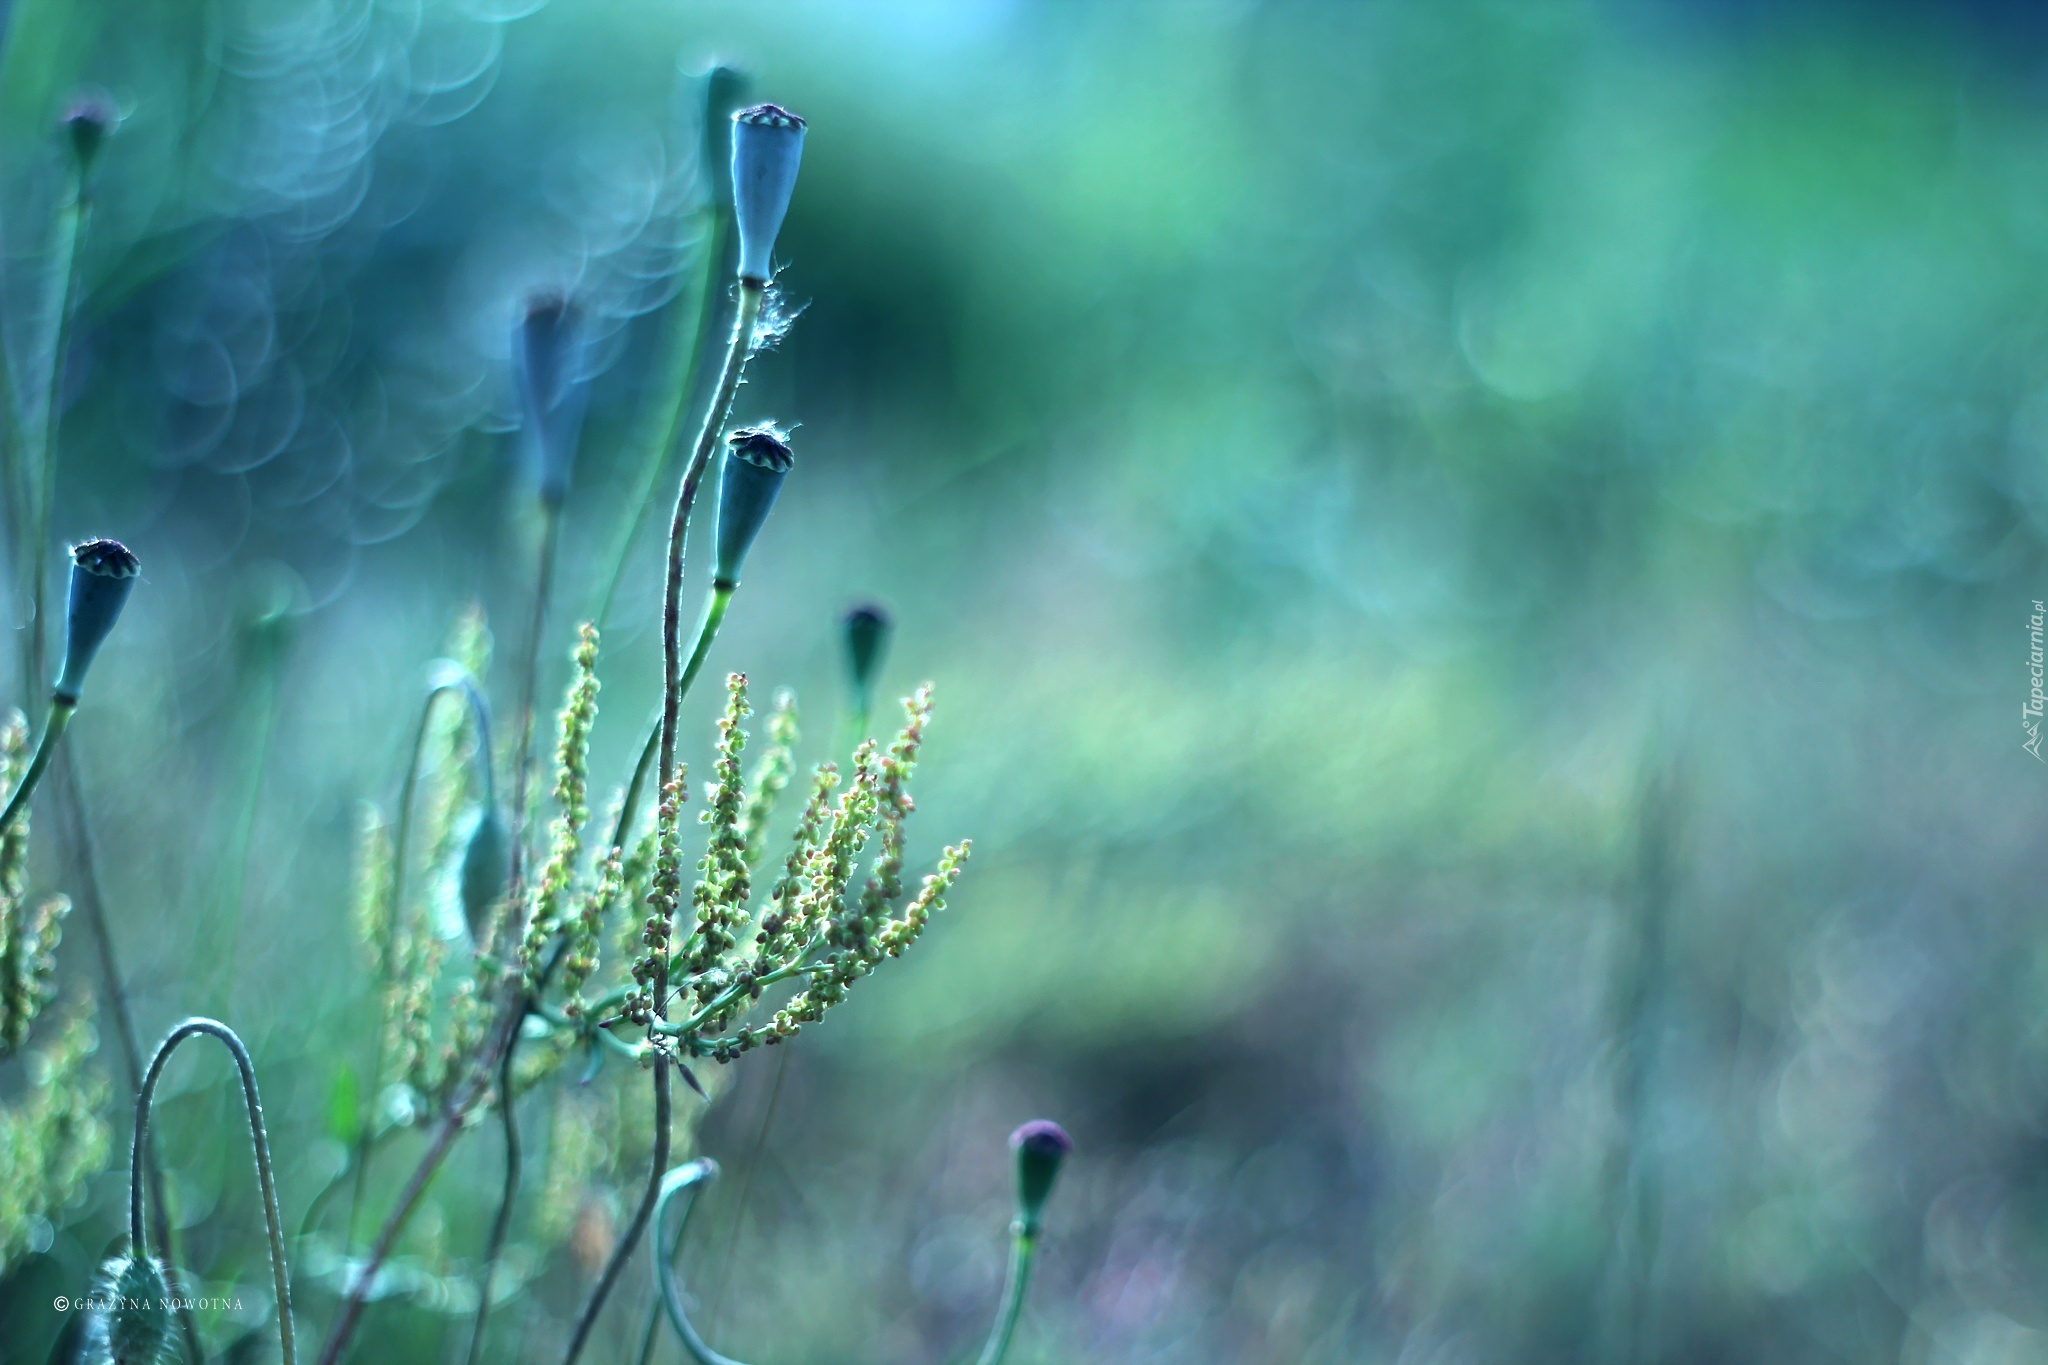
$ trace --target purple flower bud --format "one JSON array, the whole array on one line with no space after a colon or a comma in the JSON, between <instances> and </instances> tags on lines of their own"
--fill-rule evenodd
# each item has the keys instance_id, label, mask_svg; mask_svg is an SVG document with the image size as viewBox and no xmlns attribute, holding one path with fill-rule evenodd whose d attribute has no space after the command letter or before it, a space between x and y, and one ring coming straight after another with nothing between
<instances>
[{"instance_id":1,"label":"purple flower bud","mask_svg":"<svg viewBox=\"0 0 2048 1365\"><path fill-rule=\"evenodd\" d=\"M766 424L735 430L727 436L728 449L722 467L715 538L713 586L729 589L737 586L743 562L773 505L784 479L794 462L783 431Z\"/></svg>"},{"instance_id":2,"label":"purple flower bud","mask_svg":"<svg viewBox=\"0 0 2048 1365\"><path fill-rule=\"evenodd\" d=\"M1024 1123L1011 1134L1010 1144L1016 1156L1018 1185L1018 1215L1021 1234L1036 1236L1041 1211L1051 1191L1063 1161L1073 1150L1072 1140L1056 1122L1041 1119Z\"/></svg>"},{"instance_id":3,"label":"purple flower bud","mask_svg":"<svg viewBox=\"0 0 2048 1365\"><path fill-rule=\"evenodd\" d=\"M566 498L587 403L588 385L581 373L584 339L584 314L576 302L558 294L540 294L529 299L514 342L516 377L527 441L542 501L550 506L559 506Z\"/></svg>"},{"instance_id":4,"label":"purple flower bud","mask_svg":"<svg viewBox=\"0 0 2048 1365\"><path fill-rule=\"evenodd\" d=\"M68 138L73 156L81 174L89 170L104 141L118 127L119 115L113 101L103 90L87 89L74 94L60 119L60 126Z\"/></svg>"},{"instance_id":5,"label":"purple flower bud","mask_svg":"<svg viewBox=\"0 0 2048 1365\"><path fill-rule=\"evenodd\" d=\"M139 560L127 547L112 539L91 539L73 546L67 610L67 643L60 673L53 690L53 698L66 705L76 705L87 673L94 658L116 622L139 573Z\"/></svg>"},{"instance_id":6,"label":"purple flower bud","mask_svg":"<svg viewBox=\"0 0 2048 1365\"><path fill-rule=\"evenodd\" d=\"M771 276L774 246L790 202L799 167L806 125L802 118L773 104L763 104L739 111L733 117L732 175L735 217L740 246L738 274L743 281L764 285Z\"/></svg>"}]
</instances>

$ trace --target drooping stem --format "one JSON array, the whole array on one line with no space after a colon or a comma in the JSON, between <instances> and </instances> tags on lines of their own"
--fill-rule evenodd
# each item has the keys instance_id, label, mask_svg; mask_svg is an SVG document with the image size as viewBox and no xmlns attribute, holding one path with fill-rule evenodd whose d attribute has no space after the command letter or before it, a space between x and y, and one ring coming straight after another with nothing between
<instances>
[{"instance_id":1,"label":"drooping stem","mask_svg":"<svg viewBox=\"0 0 2048 1365\"><path fill-rule=\"evenodd\" d=\"M679 1247L695 1204L698 1187L716 1179L718 1165L707 1158L694 1161L668 1173L662 1180L654 1218L657 1236L669 1202L681 1193L689 1196L677 1226L668 1255L656 1257L654 1268L658 1301L686 1350L698 1365L741 1365L710 1347L688 1318L679 1276L674 1264L675 1249Z\"/></svg>"},{"instance_id":2,"label":"drooping stem","mask_svg":"<svg viewBox=\"0 0 2048 1365\"><path fill-rule=\"evenodd\" d=\"M651 1176L646 1190L631 1219L615 1247L577 1321L564 1360L564 1365L574 1365L584 1348L605 1303L648 1224L659 1196L671 1148L672 1087L667 1059L657 1057L654 1068L655 1138Z\"/></svg>"},{"instance_id":3,"label":"drooping stem","mask_svg":"<svg viewBox=\"0 0 2048 1365\"><path fill-rule=\"evenodd\" d=\"M1012 1246L1003 1297L996 1321L977 1361L977 1365L1000 1365L1008 1350L1024 1303L1037 1240L1037 1233L1020 1222L1013 1230Z\"/></svg>"},{"instance_id":4,"label":"drooping stem","mask_svg":"<svg viewBox=\"0 0 2048 1365\"><path fill-rule=\"evenodd\" d=\"M255 1165L264 1206L279 1332L282 1365L295 1365L295 1347L282 1219L276 1192L273 1168L253 1064L244 1044L230 1027L213 1019L191 1018L174 1027L158 1047L151 1060L137 1096L133 1142L131 1148L130 1241L135 1257L147 1255L143 1214L143 1174L149 1139L149 1121L155 1088L172 1053L187 1038L203 1034L217 1039L228 1049L238 1069L248 1117Z\"/></svg>"},{"instance_id":5,"label":"drooping stem","mask_svg":"<svg viewBox=\"0 0 2048 1365\"><path fill-rule=\"evenodd\" d=\"M387 896L385 922L391 929L380 949L380 980L389 982L396 969L392 956L396 941L396 928L403 907L412 815L419 770L434 709L441 696L459 692L467 702L478 730L477 749L488 804L493 785L491 774L489 711L472 677L465 671L438 679L430 686L414 729L403 772L395 820L391 884ZM344 1248L352 1247L365 1193L373 1145L373 1124L364 1124L357 1146L348 1218L344 1231ZM385 1060L385 1028L378 1027L372 1047L372 1063L367 1084L373 1115L377 1106Z\"/></svg>"},{"instance_id":6,"label":"drooping stem","mask_svg":"<svg viewBox=\"0 0 2048 1365\"><path fill-rule=\"evenodd\" d=\"M74 905L84 915L93 935L105 1002L110 1013L131 1096L140 1094L145 1065L132 1008L106 920L90 823L69 749L60 751L54 765L53 789L56 794L61 836L71 865ZM152 1139L144 1148L144 1172L150 1194L153 1232L167 1259L176 1256L161 1168ZM190 1365L201 1365L205 1357L192 1307L181 1298L176 1312Z\"/></svg>"},{"instance_id":7,"label":"drooping stem","mask_svg":"<svg viewBox=\"0 0 2048 1365\"><path fill-rule=\"evenodd\" d=\"M28 806L29 801L48 767L76 709L76 702L55 699L45 718L44 727L30 765L0 814L0 833L9 828Z\"/></svg>"},{"instance_id":8,"label":"drooping stem","mask_svg":"<svg viewBox=\"0 0 2048 1365\"><path fill-rule=\"evenodd\" d=\"M521 1176L522 1154L513 1086L513 1065L516 1055L516 1044L505 1049L499 1072L499 1102L504 1140L504 1173L499 1206L492 1225L479 1278L479 1299L467 1356L468 1365L478 1365L492 1305L492 1281L508 1234Z\"/></svg>"}]
</instances>

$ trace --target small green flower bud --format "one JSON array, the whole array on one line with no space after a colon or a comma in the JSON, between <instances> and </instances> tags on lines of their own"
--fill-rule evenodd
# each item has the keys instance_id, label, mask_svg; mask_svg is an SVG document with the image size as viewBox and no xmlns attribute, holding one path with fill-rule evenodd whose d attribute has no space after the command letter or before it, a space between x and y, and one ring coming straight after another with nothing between
<instances>
[{"instance_id":1,"label":"small green flower bud","mask_svg":"<svg viewBox=\"0 0 2048 1365\"><path fill-rule=\"evenodd\" d=\"M874 681L886 656L893 624L886 610L876 604L860 604L850 609L843 618L844 635L849 672L858 710L866 712Z\"/></svg>"},{"instance_id":2,"label":"small green flower bud","mask_svg":"<svg viewBox=\"0 0 2048 1365\"><path fill-rule=\"evenodd\" d=\"M153 1259L124 1257L111 1260L103 1264L94 1296L108 1307L95 1313L87 1359L109 1365L157 1365L167 1358L172 1338L171 1293L161 1264Z\"/></svg>"},{"instance_id":3,"label":"small green flower bud","mask_svg":"<svg viewBox=\"0 0 2048 1365\"><path fill-rule=\"evenodd\" d=\"M110 539L91 539L73 546L67 613L67 643L60 673L52 693L56 700L67 705L77 704L87 671L118 618L139 573L139 559L121 543Z\"/></svg>"},{"instance_id":4,"label":"small green flower bud","mask_svg":"<svg viewBox=\"0 0 2048 1365\"><path fill-rule=\"evenodd\" d=\"M71 151L81 177L89 171L105 140L118 126L119 114L111 98L102 91L89 89L78 92L73 96L60 120L60 126L69 141Z\"/></svg>"},{"instance_id":5,"label":"small green flower bud","mask_svg":"<svg viewBox=\"0 0 2048 1365\"><path fill-rule=\"evenodd\" d=\"M558 294L541 294L529 299L515 339L516 376L528 446L542 500L549 506L559 506L566 498L587 403L588 383L581 373L585 327L582 309L573 301Z\"/></svg>"},{"instance_id":6,"label":"small green flower bud","mask_svg":"<svg viewBox=\"0 0 2048 1365\"><path fill-rule=\"evenodd\" d=\"M463 915L472 943L481 947L489 930L491 913L504 893L510 873L510 839L504 821L493 807L485 806L477 811L465 845L459 872L459 893Z\"/></svg>"},{"instance_id":7,"label":"small green flower bud","mask_svg":"<svg viewBox=\"0 0 2048 1365\"><path fill-rule=\"evenodd\" d=\"M1040 1119L1023 1124L1011 1134L1010 1144L1016 1155L1018 1184L1018 1219L1020 1235L1035 1236L1039 1228L1041 1212L1054 1184L1063 1161L1073 1148L1072 1140L1056 1122Z\"/></svg>"},{"instance_id":8,"label":"small green flower bud","mask_svg":"<svg viewBox=\"0 0 2048 1365\"><path fill-rule=\"evenodd\" d=\"M714 585L728 590L737 586L743 561L769 513L794 460L784 432L770 424L733 430L727 438L728 449L722 467L715 539Z\"/></svg>"},{"instance_id":9,"label":"small green flower bud","mask_svg":"<svg viewBox=\"0 0 2048 1365\"><path fill-rule=\"evenodd\" d=\"M762 104L734 113L732 168L735 218L740 245L738 275L744 281L764 285L771 276L773 250L792 196L800 161L806 125L802 118L773 104Z\"/></svg>"}]
</instances>

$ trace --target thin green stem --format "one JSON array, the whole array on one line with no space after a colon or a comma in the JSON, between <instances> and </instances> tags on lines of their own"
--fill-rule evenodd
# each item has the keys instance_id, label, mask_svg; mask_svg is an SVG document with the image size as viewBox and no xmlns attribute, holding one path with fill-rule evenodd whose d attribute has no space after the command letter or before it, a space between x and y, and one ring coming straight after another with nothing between
<instances>
[{"instance_id":1,"label":"thin green stem","mask_svg":"<svg viewBox=\"0 0 2048 1365\"><path fill-rule=\"evenodd\" d=\"M672 1085L668 1060L658 1057L653 1070L655 1105L655 1144L652 1160L652 1173L648 1186L629 1223L615 1247L577 1321L564 1358L564 1365L574 1365L587 1343L602 1308L648 1224L657 1201L671 1149Z\"/></svg>"},{"instance_id":2,"label":"thin green stem","mask_svg":"<svg viewBox=\"0 0 2048 1365\"><path fill-rule=\"evenodd\" d=\"M10 796L4 810L0 812L0 831L8 830L26 809L30 799L48 767L76 709L76 703L55 699L45 719L43 731L28 769Z\"/></svg>"},{"instance_id":3,"label":"thin green stem","mask_svg":"<svg viewBox=\"0 0 2048 1365\"><path fill-rule=\"evenodd\" d=\"M517 1046L507 1046L499 1070L499 1100L505 1148L504 1174L500 1200L489 1238L479 1280L479 1300L467 1356L468 1365L478 1365L492 1306L492 1282L508 1233L521 1177L522 1153L513 1085L513 1067Z\"/></svg>"},{"instance_id":4,"label":"thin green stem","mask_svg":"<svg viewBox=\"0 0 2048 1365\"><path fill-rule=\"evenodd\" d=\"M1037 1232L1020 1224L1014 1230L1011 1253L1003 1297L996 1322L977 1361L977 1365L1000 1365L1008 1350L1024 1303L1037 1240Z\"/></svg>"},{"instance_id":5,"label":"thin green stem","mask_svg":"<svg viewBox=\"0 0 2048 1365\"><path fill-rule=\"evenodd\" d=\"M718 1165L709 1159L699 1159L668 1173L663 1177L655 1211L657 1233L669 1202L681 1193L689 1194L668 1255L655 1257L654 1271L659 1300L684 1348L698 1365L741 1365L736 1361L712 1349L690 1321L683 1300L683 1289L673 1260L695 1206L697 1188L717 1178Z\"/></svg>"},{"instance_id":6,"label":"thin green stem","mask_svg":"<svg viewBox=\"0 0 2048 1365\"><path fill-rule=\"evenodd\" d=\"M128 993L118 964L101 893L92 830L70 749L60 750L54 763L53 787L57 800L59 832L71 866L74 903L92 929L107 1008L114 1022L115 1034L132 1096L140 1093L145 1064ZM144 1150L144 1170L152 1203L153 1229L159 1246L172 1258L176 1253L161 1167L152 1140ZM189 1362L198 1365L206 1358L191 1305L181 1298L176 1311Z\"/></svg>"},{"instance_id":7,"label":"thin green stem","mask_svg":"<svg viewBox=\"0 0 2048 1365\"><path fill-rule=\"evenodd\" d=\"M158 1047L145 1074L137 1097L133 1144L131 1148L130 1241L136 1257L147 1255L143 1214L144 1166L149 1140L149 1122L155 1088L172 1053L187 1038L203 1034L219 1040L230 1052L238 1069L249 1122L255 1166L264 1206L279 1330L282 1365L295 1365L295 1348L282 1220L274 1180L273 1165L252 1061L243 1043L230 1027L213 1019L191 1018L174 1027Z\"/></svg>"},{"instance_id":8,"label":"thin green stem","mask_svg":"<svg viewBox=\"0 0 2048 1365\"><path fill-rule=\"evenodd\" d=\"M53 517L62 379L75 299L79 248L90 219L90 200L85 191L81 171L74 166L71 200L60 213L55 266L50 273L50 351L43 409L33 425L34 443L26 465L35 471L36 484L32 530L27 549L31 611L27 673L32 682L45 676L47 657L47 548Z\"/></svg>"},{"instance_id":9,"label":"thin green stem","mask_svg":"<svg viewBox=\"0 0 2048 1365\"><path fill-rule=\"evenodd\" d=\"M521 678L519 704L515 719L518 729L513 761L511 885L515 898L521 891L525 872L529 793L531 788L533 735L536 721L539 663L555 569L562 517L558 503L543 503L543 527L536 574L535 589Z\"/></svg>"},{"instance_id":10,"label":"thin green stem","mask_svg":"<svg viewBox=\"0 0 2048 1365\"><path fill-rule=\"evenodd\" d=\"M394 828L392 875L384 919L388 929L385 942L379 945L379 981L387 984L395 973L396 930L404 902L404 885L408 865L411 823L419 770L435 705L442 696L459 691L468 703L478 730L478 760L482 769L487 800L492 790L488 709L473 680L466 671L436 680L429 688L414 729L402 777ZM358 1142L348 1220L344 1228L344 1250L352 1248L366 1189L372 1146L373 1124L364 1124ZM377 1111L385 1059L386 1030L380 1026L375 1033L372 1062L367 1087L373 1114Z\"/></svg>"}]
</instances>

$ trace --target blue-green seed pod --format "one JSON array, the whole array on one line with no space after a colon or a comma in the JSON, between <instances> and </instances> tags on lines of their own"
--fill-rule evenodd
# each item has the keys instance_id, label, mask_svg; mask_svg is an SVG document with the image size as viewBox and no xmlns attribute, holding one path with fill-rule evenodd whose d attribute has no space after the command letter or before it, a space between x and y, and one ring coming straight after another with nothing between
<instances>
[{"instance_id":1,"label":"blue-green seed pod","mask_svg":"<svg viewBox=\"0 0 2048 1365\"><path fill-rule=\"evenodd\" d=\"M111 98L102 91L89 89L75 93L60 120L60 126L68 141L75 162L81 176L89 171L105 140L118 126L119 114Z\"/></svg>"},{"instance_id":2,"label":"blue-green seed pod","mask_svg":"<svg viewBox=\"0 0 2048 1365\"><path fill-rule=\"evenodd\" d=\"M1019 1231L1023 1236L1036 1236L1042 1210L1057 1178L1062 1163L1073 1149L1072 1140L1057 1123L1042 1119L1027 1122L1014 1131L1009 1140L1017 1161L1017 1198Z\"/></svg>"},{"instance_id":3,"label":"blue-green seed pod","mask_svg":"<svg viewBox=\"0 0 2048 1365\"><path fill-rule=\"evenodd\" d=\"M769 513L794 459L783 432L770 425L737 429L727 436L728 449L722 465L715 540L714 587L730 590L738 585L742 564Z\"/></svg>"},{"instance_id":4,"label":"blue-green seed pod","mask_svg":"<svg viewBox=\"0 0 2048 1365\"><path fill-rule=\"evenodd\" d=\"M482 945L488 932L491 913L504 894L510 873L510 838L504 822L493 806L479 808L465 845L458 880L459 894L463 916L473 944Z\"/></svg>"},{"instance_id":5,"label":"blue-green seed pod","mask_svg":"<svg viewBox=\"0 0 2048 1365\"><path fill-rule=\"evenodd\" d=\"M171 1292L161 1264L153 1259L122 1257L104 1263L94 1290L95 1299L107 1306L95 1311L85 1358L108 1365L157 1365L168 1358L172 1337Z\"/></svg>"},{"instance_id":6,"label":"blue-green seed pod","mask_svg":"<svg viewBox=\"0 0 2048 1365\"><path fill-rule=\"evenodd\" d=\"M857 706L865 712L873 686L887 652L893 624L886 610L878 605L869 603L857 605L847 611L843 619L844 637L849 674Z\"/></svg>"},{"instance_id":7,"label":"blue-green seed pod","mask_svg":"<svg viewBox=\"0 0 2048 1365\"><path fill-rule=\"evenodd\" d=\"M574 301L557 294L540 294L529 299L515 337L515 370L528 450L543 503L559 507L567 495L587 404L588 384L582 373L585 321L582 309Z\"/></svg>"},{"instance_id":8,"label":"blue-green seed pod","mask_svg":"<svg viewBox=\"0 0 2048 1365\"><path fill-rule=\"evenodd\" d=\"M64 705L76 705L93 659L112 630L139 574L139 560L127 547L111 539L91 539L73 546L67 610L67 642L60 673L53 690L53 698Z\"/></svg>"},{"instance_id":9,"label":"blue-green seed pod","mask_svg":"<svg viewBox=\"0 0 2048 1365\"><path fill-rule=\"evenodd\" d=\"M761 104L733 114L732 174L735 218L740 246L738 273L741 280L764 285L771 276L774 246L791 200L799 166L806 127L804 119L774 104Z\"/></svg>"}]
</instances>

